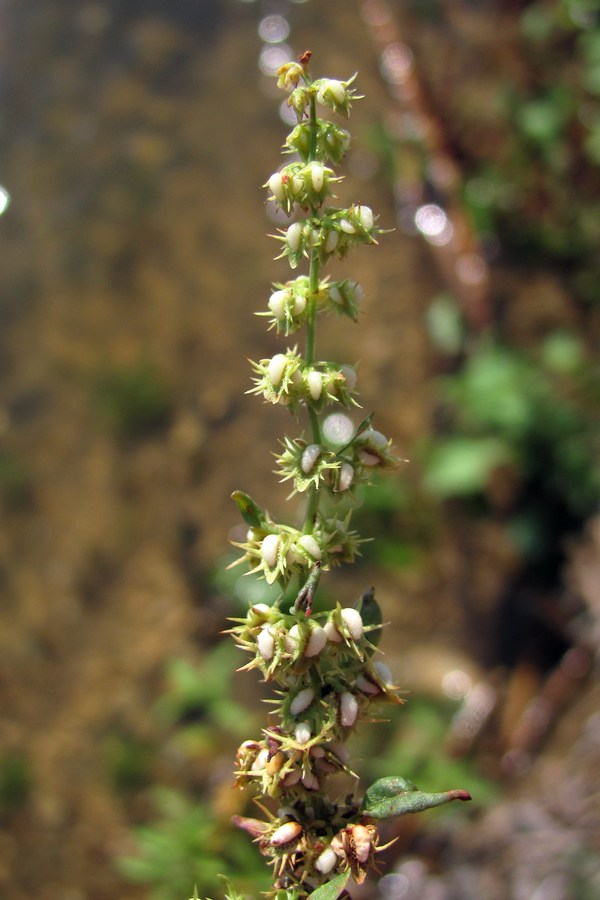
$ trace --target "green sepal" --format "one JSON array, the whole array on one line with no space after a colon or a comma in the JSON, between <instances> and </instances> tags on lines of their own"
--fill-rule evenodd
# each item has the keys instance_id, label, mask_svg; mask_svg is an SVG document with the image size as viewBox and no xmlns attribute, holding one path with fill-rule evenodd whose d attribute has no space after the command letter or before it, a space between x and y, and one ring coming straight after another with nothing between
<instances>
[{"instance_id":1,"label":"green sepal","mask_svg":"<svg viewBox=\"0 0 600 900\"><path fill-rule=\"evenodd\" d=\"M445 804L454 800L466 801L471 799L471 795L467 791L459 789L438 793L428 793L419 791L415 785L408 780L398 776L389 776L380 779L373 783L367 790L363 799L361 810L364 814L376 819L385 819L410 813L418 812Z\"/></svg>"},{"instance_id":2,"label":"green sepal","mask_svg":"<svg viewBox=\"0 0 600 900\"><path fill-rule=\"evenodd\" d=\"M308 900L337 900L344 889L350 877L350 872L345 872L340 874L333 879L318 888L308 896Z\"/></svg>"},{"instance_id":3,"label":"green sepal","mask_svg":"<svg viewBox=\"0 0 600 900\"><path fill-rule=\"evenodd\" d=\"M257 528L264 528L269 526L264 512L249 495L241 491L237 490L232 493L231 497L237 505L244 520L250 527Z\"/></svg>"}]
</instances>

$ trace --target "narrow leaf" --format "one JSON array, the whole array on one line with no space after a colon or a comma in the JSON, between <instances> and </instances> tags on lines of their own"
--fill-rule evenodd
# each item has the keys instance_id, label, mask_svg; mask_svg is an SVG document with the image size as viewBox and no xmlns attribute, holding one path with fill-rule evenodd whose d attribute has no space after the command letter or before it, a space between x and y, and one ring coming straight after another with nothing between
<instances>
[{"instance_id":1,"label":"narrow leaf","mask_svg":"<svg viewBox=\"0 0 600 900\"><path fill-rule=\"evenodd\" d=\"M340 874L330 881L318 888L309 895L308 900L337 900L344 889L350 877L350 872L346 872Z\"/></svg>"},{"instance_id":2,"label":"narrow leaf","mask_svg":"<svg viewBox=\"0 0 600 900\"><path fill-rule=\"evenodd\" d=\"M362 804L362 812L375 819L385 819L410 813L418 812L445 804L454 800L466 801L471 799L471 795L467 791L459 789L438 793L430 793L419 791L413 783L401 777L389 776L378 780L367 789Z\"/></svg>"},{"instance_id":3,"label":"narrow leaf","mask_svg":"<svg viewBox=\"0 0 600 900\"><path fill-rule=\"evenodd\" d=\"M248 494L241 491L236 490L231 495L239 510L245 522L252 527L263 527L267 524L265 515L263 511Z\"/></svg>"}]
</instances>

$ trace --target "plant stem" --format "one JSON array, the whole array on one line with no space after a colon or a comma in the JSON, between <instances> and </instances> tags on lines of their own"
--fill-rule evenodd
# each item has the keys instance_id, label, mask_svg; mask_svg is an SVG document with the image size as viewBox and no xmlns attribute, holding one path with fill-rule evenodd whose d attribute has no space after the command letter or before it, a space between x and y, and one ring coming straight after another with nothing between
<instances>
[{"instance_id":1,"label":"plant stem","mask_svg":"<svg viewBox=\"0 0 600 900\"><path fill-rule=\"evenodd\" d=\"M316 327L317 299L319 280L320 261L318 247L313 247L310 255L309 276L308 312L306 324L306 339L305 358L308 365L312 365L315 359L316 347ZM319 492L315 486L310 488L305 516L304 531L312 531L318 514L319 498ZM310 140L308 158L308 162L316 161L316 151L317 121L315 97L311 95L309 108ZM321 440L320 422L317 414L313 408L309 406L308 411L312 434L313 443L319 444ZM311 211L314 218L320 218L319 210L313 207Z\"/></svg>"}]
</instances>

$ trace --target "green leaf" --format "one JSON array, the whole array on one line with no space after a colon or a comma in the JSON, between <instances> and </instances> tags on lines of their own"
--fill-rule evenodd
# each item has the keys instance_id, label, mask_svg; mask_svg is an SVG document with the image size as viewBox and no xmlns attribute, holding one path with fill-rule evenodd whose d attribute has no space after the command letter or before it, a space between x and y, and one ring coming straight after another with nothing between
<instances>
[{"instance_id":1,"label":"green leaf","mask_svg":"<svg viewBox=\"0 0 600 900\"><path fill-rule=\"evenodd\" d=\"M336 900L344 889L350 877L350 873L346 872L340 874L330 881L318 888L309 895L308 900Z\"/></svg>"},{"instance_id":2,"label":"green leaf","mask_svg":"<svg viewBox=\"0 0 600 900\"><path fill-rule=\"evenodd\" d=\"M231 495L239 510L245 522L251 527L265 527L267 523L265 515L263 511L248 494L236 489Z\"/></svg>"},{"instance_id":3,"label":"green leaf","mask_svg":"<svg viewBox=\"0 0 600 900\"><path fill-rule=\"evenodd\" d=\"M375 819L385 819L410 813L418 812L456 800L466 801L471 799L471 795L467 791L460 789L439 793L428 793L419 791L413 783L399 776L389 776L380 779L372 784L365 793L362 805L362 812Z\"/></svg>"}]
</instances>

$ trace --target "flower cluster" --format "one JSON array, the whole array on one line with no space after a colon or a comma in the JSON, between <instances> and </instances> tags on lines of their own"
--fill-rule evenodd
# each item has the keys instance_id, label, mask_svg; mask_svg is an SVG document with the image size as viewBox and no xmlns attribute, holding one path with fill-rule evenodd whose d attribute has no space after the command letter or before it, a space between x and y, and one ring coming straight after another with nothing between
<instances>
[{"instance_id":1,"label":"flower cluster","mask_svg":"<svg viewBox=\"0 0 600 900\"><path fill-rule=\"evenodd\" d=\"M321 573L340 563L355 561L362 540L350 527L358 486L368 483L374 470L398 466L389 438L372 426L372 414L355 422L357 370L354 366L316 358L316 325L321 314L336 313L357 321L363 288L351 279L331 280L321 272L332 256L343 258L358 245L374 245L381 231L371 208L361 203L338 209L326 205L339 178L332 167L339 164L350 144L348 131L316 115L317 105L346 117L356 96L353 77L345 81L309 78L309 52L278 70L278 86L287 92L298 121L284 144L284 153L295 157L265 181L270 200L295 220L276 237L292 270L306 261L309 273L274 285L263 314L279 334L305 333L304 349L294 345L252 364L254 376L250 392L307 418L309 433L284 438L275 462L278 476L307 500L303 522L290 524L276 520L246 493L237 490L233 496L247 526L246 539L235 544L243 553L238 560L281 591L273 606L257 603L229 629L237 645L251 658L241 669L255 669L276 688L268 723L257 738L243 741L237 753L236 783L276 802L276 812L263 807L267 820L235 816L236 824L250 833L275 869L274 895L290 900L301 900L334 879L340 894L348 877L362 883L380 845L376 820L467 797L462 792L441 795L423 794L403 778L382 779L368 789L361 802L354 793L331 801L327 780L342 773L354 778L345 741L362 720L373 721L373 703L402 703L389 670L377 656L383 617L371 589L353 606L343 605L311 615ZM297 594L290 606L292 579L297 579Z\"/></svg>"}]
</instances>

